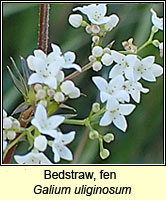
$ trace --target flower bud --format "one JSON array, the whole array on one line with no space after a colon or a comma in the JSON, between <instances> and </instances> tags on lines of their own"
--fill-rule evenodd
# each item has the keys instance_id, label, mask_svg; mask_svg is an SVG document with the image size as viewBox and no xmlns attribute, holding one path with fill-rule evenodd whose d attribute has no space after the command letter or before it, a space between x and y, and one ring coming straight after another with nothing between
<instances>
[{"instance_id":1,"label":"flower bud","mask_svg":"<svg viewBox=\"0 0 166 200\"><path fill-rule=\"evenodd\" d=\"M103 51L102 47L98 46L95 46L92 50L92 55L96 57L101 57L103 53Z\"/></svg>"},{"instance_id":2,"label":"flower bud","mask_svg":"<svg viewBox=\"0 0 166 200\"><path fill-rule=\"evenodd\" d=\"M102 63L106 66L110 66L113 62L113 59L111 55L107 53L105 53L102 57L101 59Z\"/></svg>"},{"instance_id":3,"label":"flower bud","mask_svg":"<svg viewBox=\"0 0 166 200\"><path fill-rule=\"evenodd\" d=\"M6 117L7 118L3 118L3 128L6 129L10 129L12 126L12 120L10 118Z\"/></svg>"},{"instance_id":4,"label":"flower bud","mask_svg":"<svg viewBox=\"0 0 166 200\"><path fill-rule=\"evenodd\" d=\"M158 48L160 43L158 40L153 40L152 43L154 46Z\"/></svg>"},{"instance_id":5,"label":"flower bud","mask_svg":"<svg viewBox=\"0 0 166 200\"><path fill-rule=\"evenodd\" d=\"M108 143L112 142L113 140L114 142L114 135L111 133L107 133L109 134L106 134L103 138L104 141Z\"/></svg>"},{"instance_id":6,"label":"flower bud","mask_svg":"<svg viewBox=\"0 0 166 200\"><path fill-rule=\"evenodd\" d=\"M81 15L77 14L73 14L69 16L69 22L72 26L76 28L80 27L83 19Z\"/></svg>"},{"instance_id":7,"label":"flower bud","mask_svg":"<svg viewBox=\"0 0 166 200\"><path fill-rule=\"evenodd\" d=\"M96 34L100 32L100 27L97 25L93 25L92 27L92 31L95 35Z\"/></svg>"},{"instance_id":8,"label":"flower bud","mask_svg":"<svg viewBox=\"0 0 166 200\"><path fill-rule=\"evenodd\" d=\"M98 43L100 39L98 36L94 36L93 35L92 40L94 43Z\"/></svg>"},{"instance_id":9,"label":"flower bud","mask_svg":"<svg viewBox=\"0 0 166 200\"><path fill-rule=\"evenodd\" d=\"M95 62L94 62L92 66L93 70L97 72L101 70L102 69L102 65L101 62L97 61Z\"/></svg>"},{"instance_id":10,"label":"flower bud","mask_svg":"<svg viewBox=\"0 0 166 200\"><path fill-rule=\"evenodd\" d=\"M49 89L48 88L47 93L49 97L53 97L55 93L56 92L52 89Z\"/></svg>"},{"instance_id":11,"label":"flower bud","mask_svg":"<svg viewBox=\"0 0 166 200\"><path fill-rule=\"evenodd\" d=\"M63 82L65 76L63 71L59 71L57 75L56 76L57 81L61 83L62 82Z\"/></svg>"},{"instance_id":12,"label":"flower bud","mask_svg":"<svg viewBox=\"0 0 166 200\"><path fill-rule=\"evenodd\" d=\"M92 110L94 113L98 113L96 112L100 111L100 104L96 102L95 103L94 102L92 106Z\"/></svg>"},{"instance_id":13,"label":"flower bud","mask_svg":"<svg viewBox=\"0 0 166 200\"><path fill-rule=\"evenodd\" d=\"M73 99L76 98L80 97L80 89L76 87L75 87L69 95L69 98Z\"/></svg>"},{"instance_id":14,"label":"flower bud","mask_svg":"<svg viewBox=\"0 0 166 200\"><path fill-rule=\"evenodd\" d=\"M17 129L18 128L20 127L20 122L19 121L15 119L12 124L12 127Z\"/></svg>"},{"instance_id":15,"label":"flower bud","mask_svg":"<svg viewBox=\"0 0 166 200\"><path fill-rule=\"evenodd\" d=\"M103 159L105 159L109 157L110 153L108 149L103 149L100 153L100 157Z\"/></svg>"},{"instance_id":16,"label":"flower bud","mask_svg":"<svg viewBox=\"0 0 166 200\"><path fill-rule=\"evenodd\" d=\"M54 99L56 102L63 102L65 99L65 97L63 93L61 92L57 92L56 94L55 92Z\"/></svg>"},{"instance_id":17,"label":"flower bud","mask_svg":"<svg viewBox=\"0 0 166 200\"><path fill-rule=\"evenodd\" d=\"M45 107L47 107L47 101L45 100L40 100L40 102L39 103L43 105Z\"/></svg>"},{"instance_id":18,"label":"flower bud","mask_svg":"<svg viewBox=\"0 0 166 200\"><path fill-rule=\"evenodd\" d=\"M91 34L92 32L92 30L91 26L88 25L88 27L87 25L85 29L88 34Z\"/></svg>"},{"instance_id":19,"label":"flower bud","mask_svg":"<svg viewBox=\"0 0 166 200\"><path fill-rule=\"evenodd\" d=\"M73 82L69 80L67 80L63 82L60 87L62 91L65 95L67 95L71 93L74 87L75 87Z\"/></svg>"},{"instance_id":20,"label":"flower bud","mask_svg":"<svg viewBox=\"0 0 166 200\"><path fill-rule=\"evenodd\" d=\"M40 151L45 151L47 147L47 140L45 136L40 135L36 137L34 141L34 147L36 148Z\"/></svg>"},{"instance_id":21,"label":"flower bud","mask_svg":"<svg viewBox=\"0 0 166 200\"><path fill-rule=\"evenodd\" d=\"M39 91L38 90L42 89L42 85L40 84L35 84L34 89L35 91Z\"/></svg>"},{"instance_id":22,"label":"flower bud","mask_svg":"<svg viewBox=\"0 0 166 200\"><path fill-rule=\"evenodd\" d=\"M39 101L39 99L44 99L46 95L46 91L44 89L39 89L37 92L36 97Z\"/></svg>"},{"instance_id":23,"label":"flower bud","mask_svg":"<svg viewBox=\"0 0 166 200\"><path fill-rule=\"evenodd\" d=\"M96 58L94 56L90 55L88 59L89 59L90 62L96 61Z\"/></svg>"},{"instance_id":24,"label":"flower bud","mask_svg":"<svg viewBox=\"0 0 166 200\"><path fill-rule=\"evenodd\" d=\"M152 26L152 32L154 33L158 32L158 28L154 26Z\"/></svg>"},{"instance_id":25,"label":"flower bud","mask_svg":"<svg viewBox=\"0 0 166 200\"><path fill-rule=\"evenodd\" d=\"M91 140L98 139L99 135L98 131L94 130L89 132L89 137Z\"/></svg>"},{"instance_id":26,"label":"flower bud","mask_svg":"<svg viewBox=\"0 0 166 200\"><path fill-rule=\"evenodd\" d=\"M110 48L107 47L103 49L103 53L107 53L110 54L111 52Z\"/></svg>"},{"instance_id":27,"label":"flower bud","mask_svg":"<svg viewBox=\"0 0 166 200\"><path fill-rule=\"evenodd\" d=\"M6 135L8 139L9 140L13 140L16 136L16 132L11 130L12 131L7 131Z\"/></svg>"}]
</instances>

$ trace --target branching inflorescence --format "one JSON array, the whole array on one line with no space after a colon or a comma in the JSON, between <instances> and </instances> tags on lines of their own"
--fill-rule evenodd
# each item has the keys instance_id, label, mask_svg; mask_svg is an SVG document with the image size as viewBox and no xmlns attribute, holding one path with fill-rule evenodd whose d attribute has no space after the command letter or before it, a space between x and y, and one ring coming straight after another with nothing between
<instances>
[{"instance_id":1,"label":"branching inflorescence","mask_svg":"<svg viewBox=\"0 0 166 200\"><path fill-rule=\"evenodd\" d=\"M139 48L133 44L132 38L122 43L125 51L119 51L111 49L115 41L111 41L107 46L103 47L102 42L106 34L118 25L119 21L119 17L115 14L109 16L105 16L107 11L107 4L93 4L91 5L74 8L73 11L87 16L88 20L84 20L81 14L71 14L69 17L69 22L74 28L83 27L92 39L91 52L89 59L90 63L86 66L82 68L75 63L76 55L74 52L70 51L63 53L60 47L56 44L51 44L52 48L52 52L47 55L45 52L40 49L34 51L34 55L29 55L26 62L22 57L22 63L25 77L17 71L20 80L16 79L9 67L9 71L15 84L24 97L25 101L14 113L18 112L24 108L32 107L34 111L34 115L29 118L27 123L28 127L21 127L18 120L10 116L3 109L3 158L4 160L9 150L23 138L27 139L29 143L29 151L24 155L14 155L15 161L19 164L51 164L59 162L61 158L69 161L73 160L72 151L66 146L76 138L76 131L71 131L68 133L63 133L59 127L62 123L85 126L89 129L89 139L98 139L100 147L100 155L102 159L107 158L110 154L109 150L103 147L103 142L111 143L114 139L114 134L108 133L104 135L93 128L93 122L100 124L98 126L107 126L113 123L116 127L124 132L127 130L127 122L125 117L132 113L137 105L130 103L131 99L140 104L141 93L148 93L150 89L144 88L140 81L142 79L151 82L155 82L157 77L161 76L163 72L163 68L159 65L155 63L155 57L150 55L142 59L137 53L150 44L152 44L160 50L160 56L163 56L163 43L153 39L154 34L159 30L163 30L163 19L158 18L155 11L151 8L152 18L152 25L151 34L148 40ZM109 82L100 76L93 76L92 81L98 89L100 93L100 99L102 104L95 102L88 117L82 120L69 118L67 115L54 115L55 111L60 107L64 108L75 109L65 105L65 102L68 98L73 99L79 98L81 94L80 90L74 83L71 79L74 75L69 75L70 78L66 77L62 69L73 69L77 71L74 74L78 75L91 68L98 73L104 66L110 66L109 77ZM54 158L51 162L44 153L49 146L52 150ZM16 136L19 132L19 137Z\"/></svg>"}]
</instances>

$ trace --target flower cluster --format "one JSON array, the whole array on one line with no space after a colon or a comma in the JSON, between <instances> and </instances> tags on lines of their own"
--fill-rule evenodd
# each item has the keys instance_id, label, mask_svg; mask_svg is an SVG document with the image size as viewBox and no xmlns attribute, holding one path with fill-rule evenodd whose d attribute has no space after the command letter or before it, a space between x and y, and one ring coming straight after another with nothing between
<instances>
[{"instance_id":1,"label":"flower cluster","mask_svg":"<svg viewBox=\"0 0 166 200\"><path fill-rule=\"evenodd\" d=\"M40 104L38 104L33 120L31 122L35 129L35 131L34 136L30 136L33 137L33 144L32 148L33 148L28 154L24 155L15 155L14 157L18 164L52 164L51 162L43 152L46 151L48 145L51 147L54 154L54 162L59 162L61 157L62 158L68 160L72 160L72 154L70 150L66 147L66 145L72 142L75 136L75 131L72 131L66 134L62 134L62 133L58 127L61 123L62 124L65 119L64 117L60 115L56 115L49 117L47 116L47 112L44 106ZM51 140L47 139L51 137Z\"/></svg>"},{"instance_id":2,"label":"flower cluster","mask_svg":"<svg viewBox=\"0 0 166 200\"><path fill-rule=\"evenodd\" d=\"M91 24L83 20L82 16L78 14L73 14L69 16L69 23L76 28L80 26L86 27L85 28L86 32L91 35L92 39L92 54L93 55L89 56L89 61L90 61L94 62L92 67L94 71L98 71L102 69L102 64L106 66L107 66L111 65L113 61L110 55L110 49L107 47L103 49L100 45L102 41L102 39L106 34L106 33L111 31L114 27L116 27L119 21L119 17L117 15L113 14L109 16L105 16L107 11L107 9L106 4L93 4L91 5L74 8L73 11L79 11L82 13L87 16Z\"/></svg>"},{"instance_id":3,"label":"flower cluster","mask_svg":"<svg viewBox=\"0 0 166 200\"><path fill-rule=\"evenodd\" d=\"M7 112L3 109L3 151L5 150L8 144L8 141L14 140L16 136L16 132L19 130L20 126L20 125L19 121L11 116L7 116Z\"/></svg>"}]
</instances>

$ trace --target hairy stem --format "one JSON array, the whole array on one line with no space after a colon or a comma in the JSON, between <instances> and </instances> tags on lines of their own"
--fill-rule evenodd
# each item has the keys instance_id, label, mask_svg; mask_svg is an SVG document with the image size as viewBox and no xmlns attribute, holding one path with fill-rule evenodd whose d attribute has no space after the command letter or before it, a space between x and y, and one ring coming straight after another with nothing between
<instances>
[{"instance_id":1,"label":"hairy stem","mask_svg":"<svg viewBox=\"0 0 166 200\"><path fill-rule=\"evenodd\" d=\"M40 7L40 17L39 32L39 49L40 49L46 54L47 54L48 44L48 36L49 20L49 8L50 8L49 4L41 4Z\"/></svg>"}]
</instances>

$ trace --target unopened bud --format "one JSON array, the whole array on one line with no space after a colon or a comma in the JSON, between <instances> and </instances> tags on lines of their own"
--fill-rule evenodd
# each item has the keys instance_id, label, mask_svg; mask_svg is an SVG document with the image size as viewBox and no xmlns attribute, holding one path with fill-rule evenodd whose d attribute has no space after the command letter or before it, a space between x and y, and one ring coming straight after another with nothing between
<instances>
[{"instance_id":1,"label":"unopened bud","mask_svg":"<svg viewBox=\"0 0 166 200\"><path fill-rule=\"evenodd\" d=\"M91 26L88 25L88 27L87 25L85 29L88 34L91 34L92 32L92 30Z\"/></svg>"},{"instance_id":2,"label":"unopened bud","mask_svg":"<svg viewBox=\"0 0 166 200\"><path fill-rule=\"evenodd\" d=\"M56 94L55 92L54 99L56 102L63 102L65 99L64 94L61 92L57 92Z\"/></svg>"},{"instance_id":3,"label":"unopened bud","mask_svg":"<svg viewBox=\"0 0 166 200\"><path fill-rule=\"evenodd\" d=\"M39 91L38 90L42 89L42 85L40 84L35 84L34 89L35 91Z\"/></svg>"},{"instance_id":4,"label":"unopened bud","mask_svg":"<svg viewBox=\"0 0 166 200\"><path fill-rule=\"evenodd\" d=\"M49 97L53 97L55 93L56 92L52 89L49 89L48 88L47 93Z\"/></svg>"},{"instance_id":5,"label":"unopened bud","mask_svg":"<svg viewBox=\"0 0 166 200\"><path fill-rule=\"evenodd\" d=\"M103 140L108 143L112 142L113 140L114 142L114 135L111 133L106 134L104 137L103 135Z\"/></svg>"},{"instance_id":6,"label":"unopened bud","mask_svg":"<svg viewBox=\"0 0 166 200\"><path fill-rule=\"evenodd\" d=\"M94 102L92 106L92 110L95 114L96 113L100 111L100 104L96 102L95 103Z\"/></svg>"},{"instance_id":7,"label":"unopened bud","mask_svg":"<svg viewBox=\"0 0 166 200\"><path fill-rule=\"evenodd\" d=\"M102 63L106 66L110 66L113 62L113 59L111 55L107 53L105 53L102 57L101 59Z\"/></svg>"},{"instance_id":8,"label":"unopened bud","mask_svg":"<svg viewBox=\"0 0 166 200\"><path fill-rule=\"evenodd\" d=\"M108 149L103 149L100 153L100 157L103 159L105 159L109 157L110 153Z\"/></svg>"},{"instance_id":9,"label":"unopened bud","mask_svg":"<svg viewBox=\"0 0 166 200\"><path fill-rule=\"evenodd\" d=\"M8 140L13 140L16 136L16 132L14 131L7 131L6 137L7 135Z\"/></svg>"},{"instance_id":10,"label":"unopened bud","mask_svg":"<svg viewBox=\"0 0 166 200\"><path fill-rule=\"evenodd\" d=\"M110 54L111 52L110 48L107 47L103 49L103 53L107 53Z\"/></svg>"},{"instance_id":11,"label":"unopened bud","mask_svg":"<svg viewBox=\"0 0 166 200\"><path fill-rule=\"evenodd\" d=\"M96 57L101 57L103 53L103 48L99 46L95 46L92 50L92 55Z\"/></svg>"},{"instance_id":12,"label":"unopened bud","mask_svg":"<svg viewBox=\"0 0 166 200\"><path fill-rule=\"evenodd\" d=\"M90 131L89 136L89 137L91 140L98 139L99 135L98 131L94 130L92 131Z\"/></svg>"},{"instance_id":13,"label":"unopened bud","mask_svg":"<svg viewBox=\"0 0 166 200\"><path fill-rule=\"evenodd\" d=\"M94 43L98 43L100 39L98 36L94 36L93 35L92 40Z\"/></svg>"},{"instance_id":14,"label":"unopened bud","mask_svg":"<svg viewBox=\"0 0 166 200\"><path fill-rule=\"evenodd\" d=\"M10 118L6 117L7 118L3 118L3 128L6 129L10 129L12 126L12 120Z\"/></svg>"},{"instance_id":15,"label":"unopened bud","mask_svg":"<svg viewBox=\"0 0 166 200\"><path fill-rule=\"evenodd\" d=\"M93 70L97 72L101 70L102 69L102 65L101 62L97 61L95 62L94 62L92 66Z\"/></svg>"},{"instance_id":16,"label":"unopened bud","mask_svg":"<svg viewBox=\"0 0 166 200\"><path fill-rule=\"evenodd\" d=\"M80 27L83 19L81 15L77 14L73 14L69 16L69 22L72 26L76 28Z\"/></svg>"},{"instance_id":17,"label":"unopened bud","mask_svg":"<svg viewBox=\"0 0 166 200\"><path fill-rule=\"evenodd\" d=\"M47 107L47 101L45 100L40 100L40 102L39 103L43 105L45 107Z\"/></svg>"},{"instance_id":18,"label":"unopened bud","mask_svg":"<svg viewBox=\"0 0 166 200\"><path fill-rule=\"evenodd\" d=\"M158 28L154 26L152 26L152 32L154 33L158 32Z\"/></svg>"},{"instance_id":19,"label":"unopened bud","mask_svg":"<svg viewBox=\"0 0 166 200\"><path fill-rule=\"evenodd\" d=\"M13 122L12 127L17 129L18 128L20 127L20 122L19 121L15 119Z\"/></svg>"},{"instance_id":20,"label":"unopened bud","mask_svg":"<svg viewBox=\"0 0 166 200\"><path fill-rule=\"evenodd\" d=\"M47 147L47 140L45 136L40 135L36 137L34 141L34 144L35 148L36 148L40 151L45 151Z\"/></svg>"},{"instance_id":21,"label":"unopened bud","mask_svg":"<svg viewBox=\"0 0 166 200\"><path fill-rule=\"evenodd\" d=\"M96 61L96 58L94 56L90 55L88 59L89 59L90 62Z\"/></svg>"},{"instance_id":22,"label":"unopened bud","mask_svg":"<svg viewBox=\"0 0 166 200\"><path fill-rule=\"evenodd\" d=\"M97 25L93 25L92 27L92 31L95 35L96 34L100 32L100 27Z\"/></svg>"},{"instance_id":23,"label":"unopened bud","mask_svg":"<svg viewBox=\"0 0 166 200\"><path fill-rule=\"evenodd\" d=\"M46 91L43 89L39 89L37 92L36 97L38 100L41 99L45 98L46 94Z\"/></svg>"}]
</instances>

